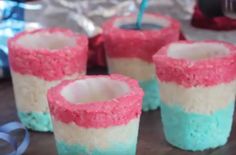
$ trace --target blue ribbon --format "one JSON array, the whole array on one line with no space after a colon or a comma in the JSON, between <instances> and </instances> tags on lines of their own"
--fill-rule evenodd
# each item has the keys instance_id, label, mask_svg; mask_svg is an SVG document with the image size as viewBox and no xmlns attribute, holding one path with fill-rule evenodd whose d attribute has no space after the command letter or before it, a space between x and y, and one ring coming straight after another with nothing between
<instances>
[{"instance_id":1,"label":"blue ribbon","mask_svg":"<svg viewBox=\"0 0 236 155\"><path fill-rule=\"evenodd\" d=\"M141 29L142 27L142 21L143 15L145 11L148 6L148 0L142 0L142 2L141 2L138 14L136 22L136 29Z\"/></svg>"},{"instance_id":2,"label":"blue ribbon","mask_svg":"<svg viewBox=\"0 0 236 155\"><path fill-rule=\"evenodd\" d=\"M17 122L11 122L4 125L0 126L0 139L6 142L11 145L14 150L13 152L6 154L9 155L21 155L25 152L28 147L30 140L30 136L28 131L27 130L21 123ZM24 137L22 141L18 146L17 140L11 135L9 134L13 131L18 130L20 129L22 129L26 132L25 133Z\"/></svg>"}]
</instances>

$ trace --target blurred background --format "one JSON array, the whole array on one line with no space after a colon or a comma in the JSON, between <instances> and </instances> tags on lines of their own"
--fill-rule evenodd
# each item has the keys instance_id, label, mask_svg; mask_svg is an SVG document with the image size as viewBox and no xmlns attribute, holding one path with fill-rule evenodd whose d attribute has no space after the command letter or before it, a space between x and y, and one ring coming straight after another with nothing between
<instances>
[{"instance_id":1,"label":"blurred background","mask_svg":"<svg viewBox=\"0 0 236 155\"><path fill-rule=\"evenodd\" d=\"M128 15L132 13L137 13L141 0L0 0L0 19L1 17L0 28L0 78L9 77L7 54L7 39L12 36L21 31L45 27L65 27L77 32L87 34L90 39L89 45L90 49L89 63L89 67L99 66L104 67L106 66L104 51L101 24L107 19L117 15ZM236 2L235 0L149 0L149 6L146 12L157 12L174 17L182 23L182 35L181 39L196 40L208 39L221 40L233 43L236 43L236 22L235 18Z\"/></svg>"}]
</instances>

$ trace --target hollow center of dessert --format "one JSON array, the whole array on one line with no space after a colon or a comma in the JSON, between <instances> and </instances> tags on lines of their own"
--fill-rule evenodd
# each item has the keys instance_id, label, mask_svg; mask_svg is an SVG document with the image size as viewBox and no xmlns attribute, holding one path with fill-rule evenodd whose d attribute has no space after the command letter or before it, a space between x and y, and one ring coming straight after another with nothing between
<instances>
[{"instance_id":1,"label":"hollow center of dessert","mask_svg":"<svg viewBox=\"0 0 236 155\"><path fill-rule=\"evenodd\" d=\"M77 103L82 104L91 102L95 102L108 101L124 95L128 93L129 93L130 89L128 85L125 83L121 81L114 80L107 78L101 77L103 78L95 78L78 80L72 83L67 86L61 91L61 95L68 101L75 104Z\"/></svg>"},{"instance_id":2,"label":"hollow center of dessert","mask_svg":"<svg viewBox=\"0 0 236 155\"><path fill-rule=\"evenodd\" d=\"M170 22L163 18L150 15L144 15L142 23L142 27L141 30L146 30L161 29L168 26ZM120 29L135 30L139 30L136 27L136 17L134 16L131 16L122 18L116 20L115 25L117 27L122 28Z\"/></svg>"},{"instance_id":3,"label":"hollow center of dessert","mask_svg":"<svg viewBox=\"0 0 236 155\"><path fill-rule=\"evenodd\" d=\"M161 29L164 27L156 24L148 23L142 23L141 31L142 30L150 30L157 29ZM121 30L122 29L133 30L141 30L137 28L135 23L130 23L132 24L126 24L120 25Z\"/></svg>"},{"instance_id":4,"label":"hollow center of dessert","mask_svg":"<svg viewBox=\"0 0 236 155\"><path fill-rule=\"evenodd\" d=\"M218 57L226 56L229 52L229 51L224 45L215 43L197 43L189 44L179 43L175 43L171 45L168 50L168 56L174 58L179 59L198 60L207 59L211 58Z\"/></svg>"},{"instance_id":5,"label":"hollow center of dessert","mask_svg":"<svg viewBox=\"0 0 236 155\"><path fill-rule=\"evenodd\" d=\"M67 36L64 34L59 32L55 33L39 32L41 33L28 34L21 37L16 42L26 48L33 49L46 49L51 50L62 49L66 47L71 47L76 46L76 39L72 37Z\"/></svg>"}]
</instances>

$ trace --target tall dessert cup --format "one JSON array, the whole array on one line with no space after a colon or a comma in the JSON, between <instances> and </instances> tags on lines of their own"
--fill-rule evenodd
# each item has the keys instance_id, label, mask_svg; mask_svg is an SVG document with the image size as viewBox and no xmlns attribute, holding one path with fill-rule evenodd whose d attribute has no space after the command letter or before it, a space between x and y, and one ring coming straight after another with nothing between
<instances>
[{"instance_id":1,"label":"tall dessert cup","mask_svg":"<svg viewBox=\"0 0 236 155\"><path fill-rule=\"evenodd\" d=\"M67 79L74 79L86 73L87 50L88 52L87 46L88 42L86 37L74 33L69 30L58 28L51 28L49 29L42 29L29 32L23 32L10 39L8 43L9 51L9 59L11 68L11 72L18 115L21 121L27 128L38 131L52 131L52 127L46 94L48 89L57 84L61 81Z\"/></svg>"}]
</instances>

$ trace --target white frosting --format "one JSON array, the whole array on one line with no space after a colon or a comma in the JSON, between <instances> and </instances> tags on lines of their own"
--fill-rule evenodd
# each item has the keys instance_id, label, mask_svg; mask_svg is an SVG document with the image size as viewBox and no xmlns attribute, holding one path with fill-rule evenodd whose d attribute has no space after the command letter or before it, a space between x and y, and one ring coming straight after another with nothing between
<instances>
[{"instance_id":1,"label":"white frosting","mask_svg":"<svg viewBox=\"0 0 236 155\"><path fill-rule=\"evenodd\" d=\"M74 123L72 123L66 124L53 118L54 130L55 137L57 141L62 141L68 144L78 144L87 148L91 149L96 148L105 149L115 143L121 144L121 143L125 145L128 144L132 144L137 142L138 131L139 127L139 118L136 118L132 120L127 124L125 125L115 126L107 128L84 128L79 126Z\"/></svg>"},{"instance_id":2,"label":"white frosting","mask_svg":"<svg viewBox=\"0 0 236 155\"><path fill-rule=\"evenodd\" d=\"M41 33L29 34L25 35L21 37L16 42L24 47L32 49L48 49L52 51L54 50L52 49L61 49L65 47L72 47L76 45L76 39L72 37L69 37L62 33L58 32L56 33L40 32Z\"/></svg>"},{"instance_id":3,"label":"white frosting","mask_svg":"<svg viewBox=\"0 0 236 155\"><path fill-rule=\"evenodd\" d=\"M213 86L205 87L196 87L186 88L182 86L172 82L161 82L159 79L160 96L161 100L165 103L169 105L177 104L184 108L187 112L199 113L206 114L210 114L222 108L226 107L229 103L233 103L235 99L236 85L236 81L231 82L229 83L225 83Z\"/></svg>"},{"instance_id":4,"label":"white frosting","mask_svg":"<svg viewBox=\"0 0 236 155\"><path fill-rule=\"evenodd\" d=\"M154 64L146 62L146 61L136 58L109 58L108 56L107 60L109 68L109 73L117 73L125 75L133 78L137 80L144 81L149 80L154 77L155 77L155 69Z\"/></svg>"},{"instance_id":5,"label":"white frosting","mask_svg":"<svg viewBox=\"0 0 236 155\"><path fill-rule=\"evenodd\" d=\"M70 84L63 88L62 92L61 90L61 95L67 100L72 103L77 103L82 104L91 102L95 102L111 100L129 93L130 89L128 85L124 82L110 79L108 78L102 77L98 77L96 78L90 78L79 80L76 81Z\"/></svg>"},{"instance_id":6,"label":"white frosting","mask_svg":"<svg viewBox=\"0 0 236 155\"><path fill-rule=\"evenodd\" d=\"M229 51L223 44L217 43L195 43L191 44L181 43L174 43L172 44L171 44L168 50L168 56L172 57L173 58L182 59L195 60L206 59L214 57L218 57L227 55L229 52Z\"/></svg>"},{"instance_id":7,"label":"white frosting","mask_svg":"<svg viewBox=\"0 0 236 155\"><path fill-rule=\"evenodd\" d=\"M11 70L11 74L13 83L15 97L17 108L19 111L26 112L47 112L49 111L48 107L47 96L47 90L53 86L57 85L62 80L51 81L47 81L32 75L24 75ZM76 73L70 76L66 77L65 77L61 80L70 79L74 79L80 75Z\"/></svg>"}]
</instances>

